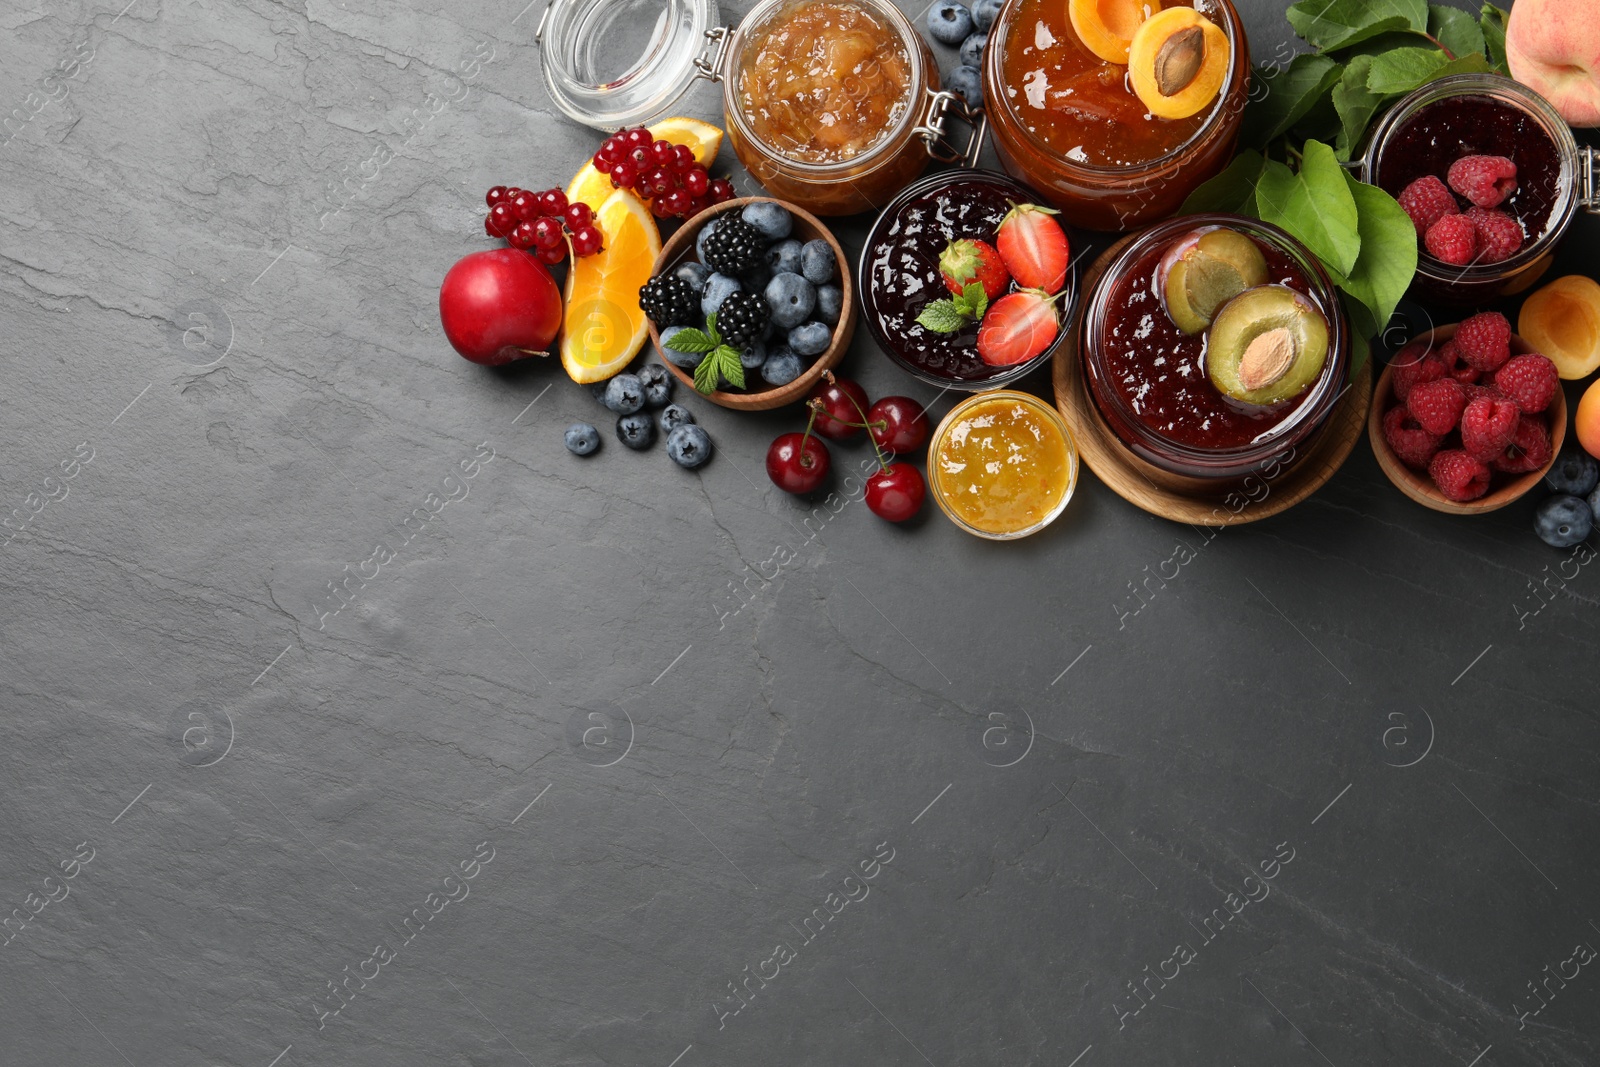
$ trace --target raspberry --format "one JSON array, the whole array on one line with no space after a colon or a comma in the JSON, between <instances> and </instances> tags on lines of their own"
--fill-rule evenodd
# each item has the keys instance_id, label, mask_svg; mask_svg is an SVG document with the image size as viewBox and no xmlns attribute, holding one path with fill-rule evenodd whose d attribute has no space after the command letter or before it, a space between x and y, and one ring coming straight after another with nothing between
<instances>
[{"instance_id":1,"label":"raspberry","mask_svg":"<svg viewBox=\"0 0 1600 1067\"><path fill-rule=\"evenodd\" d=\"M1452 379L1446 378L1437 381L1420 384L1412 389L1406 403L1407 409L1412 418L1428 432L1440 435L1447 434L1457 426L1466 403L1466 397L1461 385Z\"/></svg>"},{"instance_id":2,"label":"raspberry","mask_svg":"<svg viewBox=\"0 0 1600 1067\"><path fill-rule=\"evenodd\" d=\"M1441 218L1459 213L1458 203L1445 184L1439 178L1429 175L1414 180L1400 194L1398 201L1413 222L1419 237L1423 237L1431 226Z\"/></svg>"},{"instance_id":3,"label":"raspberry","mask_svg":"<svg viewBox=\"0 0 1600 1067\"><path fill-rule=\"evenodd\" d=\"M1409 466L1425 470L1442 443L1443 437L1429 432L1413 421L1404 405L1397 405L1386 413L1383 420L1384 437L1396 456Z\"/></svg>"},{"instance_id":4,"label":"raspberry","mask_svg":"<svg viewBox=\"0 0 1600 1067\"><path fill-rule=\"evenodd\" d=\"M1504 156L1470 155L1457 160L1448 168L1447 179L1449 187L1479 207L1492 208L1503 202L1517 187L1515 163Z\"/></svg>"},{"instance_id":5,"label":"raspberry","mask_svg":"<svg viewBox=\"0 0 1600 1067\"><path fill-rule=\"evenodd\" d=\"M1523 413L1542 412L1549 406L1560 386L1558 372L1553 362L1543 355L1533 353L1513 357L1495 372L1493 383L1498 390L1514 402Z\"/></svg>"},{"instance_id":6,"label":"raspberry","mask_svg":"<svg viewBox=\"0 0 1600 1067\"><path fill-rule=\"evenodd\" d=\"M1504 316L1495 312L1485 312L1473 316L1460 324L1453 339L1462 359L1476 369L1487 372L1496 370L1510 358L1510 324Z\"/></svg>"},{"instance_id":7,"label":"raspberry","mask_svg":"<svg viewBox=\"0 0 1600 1067\"><path fill-rule=\"evenodd\" d=\"M1461 414L1461 437L1463 449L1475 458L1487 462L1504 453L1514 439L1521 413L1511 400L1479 397L1466 405Z\"/></svg>"},{"instance_id":8,"label":"raspberry","mask_svg":"<svg viewBox=\"0 0 1600 1067\"><path fill-rule=\"evenodd\" d=\"M1430 354L1428 343L1422 340L1415 340L1402 347L1390 361L1392 367L1391 386L1395 399L1404 403L1414 385L1439 379L1445 375L1447 367L1435 354Z\"/></svg>"},{"instance_id":9,"label":"raspberry","mask_svg":"<svg viewBox=\"0 0 1600 1067\"><path fill-rule=\"evenodd\" d=\"M1439 355L1445 366L1447 375L1464 385L1476 383L1479 379L1480 373L1477 369L1462 361L1460 351L1453 340L1447 342L1439 349Z\"/></svg>"},{"instance_id":10,"label":"raspberry","mask_svg":"<svg viewBox=\"0 0 1600 1067\"><path fill-rule=\"evenodd\" d=\"M1470 501L1482 496L1487 491L1490 479L1490 471L1487 465L1461 450L1445 450L1436 454L1429 465L1429 472L1435 484L1446 498L1458 502Z\"/></svg>"},{"instance_id":11,"label":"raspberry","mask_svg":"<svg viewBox=\"0 0 1600 1067\"><path fill-rule=\"evenodd\" d=\"M1490 465L1494 470L1515 474L1530 473L1543 467L1551 459L1552 445L1549 433L1542 420L1535 416L1524 414L1519 419L1511 443L1502 455L1490 461Z\"/></svg>"},{"instance_id":12,"label":"raspberry","mask_svg":"<svg viewBox=\"0 0 1600 1067\"><path fill-rule=\"evenodd\" d=\"M1472 222L1478 242L1477 262L1489 264L1500 262L1519 252L1524 240L1524 235L1520 222L1504 212L1477 207L1470 207L1464 216Z\"/></svg>"},{"instance_id":13,"label":"raspberry","mask_svg":"<svg viewBox=\"0 0 1600 1067\"><path fill-rule=\"evenodd\" d=\"M1463 385L1463 390L1468 404L1481 397L1486 397L1493 400L1504 400L1509 399L1499 390L1488 385L1468 383Z\"/></svg>"},{"instance_id":14,"label":"raspberry","mask_svg":"<svg viewBox=\"0 0 1600 1067\"><path fill-rule=\"evenodd\" d=\"M1444 215L1425 232L1424 244L1428 253L1446 264L1464 267L1472 262L1477 253L1477 237L1475 227L1464 215Z\"/></svg>"}]
</instances>

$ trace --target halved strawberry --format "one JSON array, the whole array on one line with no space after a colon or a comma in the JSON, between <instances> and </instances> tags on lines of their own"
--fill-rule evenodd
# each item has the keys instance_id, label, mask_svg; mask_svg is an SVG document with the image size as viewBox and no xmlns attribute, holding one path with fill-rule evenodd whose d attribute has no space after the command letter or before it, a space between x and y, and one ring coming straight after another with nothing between
<instances>
[{"instance_id":1,"label":"halved strawberry","mask_svg":"<svg viewBox=\"0 0 1600 1067\"><path fill-rule=\"evenodd\" d=\"M1025 362L1046 350L1055 340L1059 332L1056 298L1040 290L1028 289L1012 293L991 304L981 323L976 342L980 359L991 365L1012 365Z\"/></svg>"},{"instance_id":2,"label":"halved strawberry","mask_svg":"<svg viewBox=\"0 0 1600 1067\"><path fill-rule=\"evenodd\" d=\"M1069 262L1069 246L1067 236L1052 216L1059 214L1055 210L1032 204L1015 204L1001 222L996 239L997 248L1005 266L1020 285L1054 295L1063 287Z\"/></svg>"},{"instance_id":3,"label":"halved strawberry","mask_svg":"<svg viewBox=\"0 0 1600 1067\"><path fill-rule=\"evenodd\" d=\"M977 282L982 285L988 299L992 301L1006 291L1010 281L1010 275L997 250L986 242L974 239L958 239L950 242L939 258L939 265L945 284L952 294L960 295L968 284Z\"/></svg>"}]
</instances>

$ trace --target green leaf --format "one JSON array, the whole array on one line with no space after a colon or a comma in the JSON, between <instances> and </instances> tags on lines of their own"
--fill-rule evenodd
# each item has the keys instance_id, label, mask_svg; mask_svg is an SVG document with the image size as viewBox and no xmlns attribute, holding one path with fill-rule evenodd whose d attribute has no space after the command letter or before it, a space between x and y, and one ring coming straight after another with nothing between
<instances>
[{"instance_id":1,"label":"green leaf","mask_svg":"<svg viewBox=\"0 0 1600 1067\"><path fill-rule=\"evenodd\" d=\"M1433 72L1424 82L1429 82L1451 75L1465 73L1477 73L1486 72L1492 69L1483 52L1466 54L1448 62Z\"/></svg>"},{"instance_id":2,"label":"green leaf","mask_svg":"<svg viewBox=\"0 0 1600 1067\"><path fill-rule=\"evenodd\" d=\"M705 333L709 340L713 346L718 346L722 344L722 338L716 327L716 313L713 312L707 316L707 327Z\"/></svg>"},{"instance_id":3,"label":"green leaf","mask_svg":"<svg viewBox=\"0 0 1600 1067\"><path fill-rule=\"evenodd\" d=\"M1251 99L1245 112L1241 143L1259 148L1286 132L1318 103L1340 79L1342 72L1340 64L1325 56L1303 53L1296 56L1287 67L1269 75L1266 67L1257 68L1256 75L1266 90L1263 96Z\"/></svg>"},{"instance_id":4,"label":"green leaf","mask_svg":"<svg viewBox=\"0 0 1600 1067\"><path fill-rule=\"evenodd\" d=\"M1393 49L1372 57L1367 86L1373 93L1386 94L1408 93L1426 82L1449 61L1440 50L1429 47L1409 47Z\"/></svg>"},{"instance_id":5,"label":"green leaf","mask_svg":"<svg viewBox=\"0 0 1600 1067\"><path fill-rule=\"evenodd\" d=\"M972 320L981 319L988 307L988 301L987 294L982 284L977 282L973 282L965 285L961 294L954 299L955 306L967 317Z\"/></svg>"},{"instance_id":6,"label":"green leaf","mask_svg":"<svg viewBox=\"0 0 1600 1067\"><path fill-rule=\"evenodd\" d=\"M705 353L711 351L716 345L702 331L691 328L685 328L675 334L669 347L673 350L688 353Z\"/></svg>"},{"instance_id":7,"label":"green leaf","mask_svg":"<svg viewBox=\"0 0 1600 1067\"><path fill-rule=\"evenodd\" d=\"M1400 30L1426 30L1428 16L1426 0L1302 0L1288 8L1286 15L1296 32L1316 49L1323 52L1340 49L1385 32Z\"/></svg>"},{"instance_id":8,"label":"green leaf","mask_svg":"<svg viewBox=\"0 0 1600 1067\"><path fill-rule=\"evenodd\" d=\"M1428 30L1451 55L1458 58L1474 53L1485 53L1486 48L1484 34L1477 20L1468 12L1455 7L1438 4L1429 4Z\"/></svg>"},{"instance_id":9,"label":"green leaf","mask_svg":"<svg viewBox=\"0 0 1600 1067\"><path fill-rule=\"evenodd\" d=\"M1369 338L1381 331L1393 315L1396 307L1413 280L1418 256L1415 229L1409 217L1392 196L1381 189L1361 182L1346 172L1344 177L1359 214L1360 255L1340 287L1351 297L1363 305L1371 318L1358 324Z\"/></svg>"},{"instance_id":10,"label":"green leaf","mask_svg":"<svg viewBox=\"0 0 1600 1067\"><path fill-rule=\"evenodd\" d=\"M1369 359L1371 352L1371 345L1367 335L1359 333L1353 333L1351 339L1351 362L1347 380L1353 382L1356 376Z\"/></svg>"},{"instance_id":11,"label":"green leaf","mask_svg":"<svg viewBox=\"0 0 1600 1067\"><path fill-rule=\"evenodd\" d=\"M936 333L951 333L959 330L971 320L953 299L941 299L933 301L926 305L915 320L925 328Z\"/></svg>"},{"instance_id":12,"label":"green leaf","mask_svg":"<svg viewBox=\"0 0 1600 1067\"><path fill-rule=\"evenodd\" d=\"M1299 174L1280 163L1269 161L1256 189L1258 216L1287 230L1307 246L1340 281L1353 268L1361 247L1356 204L1347 184L1344 172L1329 146L1313 139L1306 141Z\"/></svg>"},{"instance_id":13,"label":"green leaf","mask_svg":"<svg viewBox=\"0 0 1600 1067\"><path fill-rule=\"evenodd\" d=\"M694 369L694 388L703 395L708 395L717 389L719 382L719 362L715 355L717 348L713 347Z\"/></svg>"},{"instance_id":14,"label":"green leaf","mask_svg":"<svg viewBox=\"0 0 1600 1067\"><path fill-rule=\"evenodd\" d=\"M1332 89L1332 101L1340 120L1340 128L1335 145L1336 156L1342 160L1349 160L1360 147L1363 136L1374 115L1385 99L1383 95L1372 92L1367 85L1371 62L1371 56L1361 55L1350 59L1339 84Z\"/></svg>"},{"instance_id":15,"label":"green leaf","mask_svg":"<svg viewBox=\"0 0 1600 1067\"><path fill-rule=\"evenodd\" d=\"M1485 3L1480 12L1480 26L1485 43L1487 56L1493 68L1504 74L1509 75L1505 48L1507 12L1489 3Z\"/></svg>"},{"instance_id":16,"label":"green leaf","mask_svg":"<svg viewBox=\"0 0 1600 1067\"><path fill-rule=\"evenodd\" d=\"M720 361L719 372L723 378L736 387L745 388L745 377L739 350L728 345L720 345L707 359Z\"/></svg>"},{"instance_id":17,"label":"green leaf","mask_svg":"<svg viewBox=\"0 0 1600 1067\"><path fill-rule=\"evenodd\" d=\"M1252 149L1246 149L1238 154L1227 168L1195 189L1180 208L1179 214L1229 212L1250 215L1255 214L1255 188L1266 162L1260 153Z\"/></svg>"}]
</instances>

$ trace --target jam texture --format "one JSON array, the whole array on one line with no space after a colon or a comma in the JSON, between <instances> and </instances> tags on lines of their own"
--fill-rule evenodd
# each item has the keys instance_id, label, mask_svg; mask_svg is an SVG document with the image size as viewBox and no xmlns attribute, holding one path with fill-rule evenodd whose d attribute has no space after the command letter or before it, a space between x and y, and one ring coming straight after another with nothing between
<instances>
[{"instance_id":1,"label":"jam texture","mask_svg":"<svg viewBox=\"0 0 1600 1067\"><path fill-rule=\"evenodd\" d=\"M939 439L932 472L946 506L974 528L993 534L1016 533L1037 525L1053 513L1069 488L1072 460L1060 429L1024 401L1002 395L978 400L960 414Z\"/></svg>"}]
</instances>

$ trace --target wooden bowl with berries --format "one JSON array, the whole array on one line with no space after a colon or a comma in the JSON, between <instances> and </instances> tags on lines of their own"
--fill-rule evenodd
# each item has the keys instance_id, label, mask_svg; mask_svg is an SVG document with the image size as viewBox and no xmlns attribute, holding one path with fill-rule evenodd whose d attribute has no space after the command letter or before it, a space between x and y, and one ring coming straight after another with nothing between
<instances>
[{"instance_id":1,"label":"wooden bowl with berries","mask_svg":"<svg viewBox=\"0 0 1600 1067\"><path fill-rule=\"evenodd\" d=\"M1531 355L1543 360L1523 338L1490 322L1501 317L1488 313L1459 324L1438 327L1418 335L1396 353L1375 384L1368 421L1369 440L1379 464L1390 480L1408 497L1433 510L1456 515L1482 514L1502 508L1526 494L1543 479L1563 445L1567 421L1566 401L1553 365L1547 371L1536 361L1519 359ZM1489 462L1487 486L1480 489L1482 471L1471 463L1463 450L1469 438L1480 445L1499 439L1495 423L1505 415L1498 403L1454 415L1455 426L1442 434L1433 434L1454 412L1453 390L1437 383L1451 380L1461 386L1469 405L1483 396L1495 401L1489 390L1519 406L1519 427L1511 445ZM1462 383L1455 375L1472 376L1455 340L1459 329L1474 323L1473 332L1480 335L1498 330L1508 338L1510 360L1495 370L1480 373L1476 381ZM1545 406L1533 413L1521 413L1521 406L1537 407L1548 396ZM1447 479L1453 491L1446 492L1435 476ZM1526 419L1537 420L1538 427L1520 425ZM1435 360L1442 369L1422 365ZM1410 392L1425 389L1414 400ZM1463 453L1441 459L1441 453ZM1419 415L1432 425L1418 423ZM1397 386L1406 399L1397 398Z\"/></svg>"},{"instance_id":2,"label":"wooden bowl with berries","mask_svg":"<svg viewBox=\"0 0 1600 1067\"><path fill-rule=\"evenodd\" d=\"M848 261L834 235L812 214L790 203L766 197L744 197L717 204L686 221L664 245L652 271L651 286L677 274L700 275L700 289L694 295L696 324L661 327L651 315L652 307L667 317L675 317L668 307L680 310L681 292L640 293L652 341L671 374L715 404L734 410L751 411L772 409L803 400L826 371L837 365L847 350L857 322L858 308ZM758 300L770 321L778 320L768 337L765 330L754 341L763 345L769 359L786 347L798 356L799 369L790 361L777 361L767 366L777 383L765 379L762 367L740 367L747 389L729 388L725 374L715 374L715 388L697 389L697 370L701 386L712 382L715 365L702 366L708 359L731 360L728 349L749 348L744 344L711 347L704 312L705 275L717 273L702 259L714 233L702 241L702 232L726 219L741 219L752 205L761 205L752 216L768 227L759 233L759 265L745 275L738 291L753 295L737 298L736 329L748 329ZM772 271L769 252L791 241L812 249L804 259L806 285L794 287L781 317L768 297L765 278L796 271ZM740 230L744 240L724 242L710 253L712 259L750 255L750 235ZM675 350L662 338L675 339L680 328L695 331L685 343L710 353ZM783 237L771 236L782 229L774 210L787 214L790 231ZM821 249L824 243L833 260L825 283ZM780 265L787 268L791 263L792 246L783 249ZM824 288L833 290L828 308L820 306ZM804 312L807 286L814 302ZM791 345L800 329L802 345ZM828 331L825 348L821 341L823 327ZM763 288L750 284L752 276Z\"/></svg>"}]
</instances>

